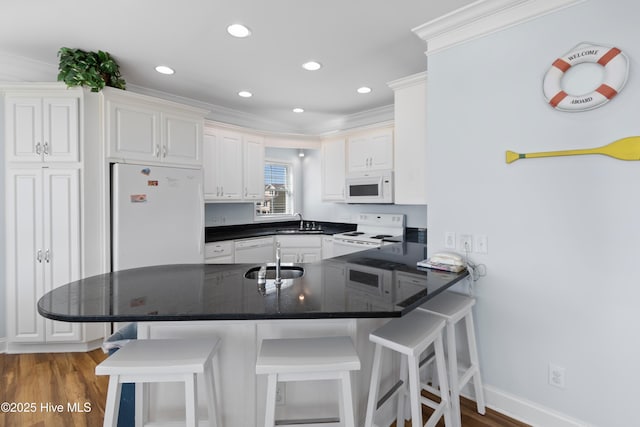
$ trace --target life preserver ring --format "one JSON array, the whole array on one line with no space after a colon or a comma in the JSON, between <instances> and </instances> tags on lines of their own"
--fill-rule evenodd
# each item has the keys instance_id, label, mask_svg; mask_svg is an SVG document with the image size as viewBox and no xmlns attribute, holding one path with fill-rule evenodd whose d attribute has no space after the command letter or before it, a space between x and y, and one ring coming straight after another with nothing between
<instances>
[{"instance_id":1,"label":"life preserver ring","mask_svg":"<svg viewBox=\"0 0 640 427\"><path fill-rule=\"evenodd\" d=\"M583 111L593 109L601 106L618 94L625 84L628 76L628 59L621 50L615 47L607 47L588 44L581 44L555 61L545 75L543 83L543 89L546 100L554 108L564 111ZM565 72L575 65L588 62L596 63L604 67L605 71L602 84L592 92L576 96L567 94L561 87L561 81Z\"/></svg>"}]
</instances>

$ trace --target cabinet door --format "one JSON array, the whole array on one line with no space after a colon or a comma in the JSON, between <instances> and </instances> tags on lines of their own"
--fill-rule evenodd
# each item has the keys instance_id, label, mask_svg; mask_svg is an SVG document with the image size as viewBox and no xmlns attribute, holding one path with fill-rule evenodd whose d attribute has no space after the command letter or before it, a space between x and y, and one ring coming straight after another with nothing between
<instances>
[{"instance_id":1,"label":"cabinet door","mask_svg":"<svg viewBox=\"0 0 640 427\"><path fill-rule=\"evenodd\" d=\"M386 129L370 136L369 143L369 154L370 158L369 163L369 169L382 170L393 169L393 131L390 129Z\"/></svg>"},{"instance_id":2,"label":"cabinet door","mask_svg":"<svg viewBox=\"0 0 640 427\"><path fill-rule=\"evenodd\" d=\"M264 143L262 137L251 135L246 135L244 142L244 193L243 198L246 200L263 200L265 188L264 185Z\"/></svg>"},{"instance_id":3,"label":"cabinet door","mask_svg":"<svg viewBox=\"0 0 640 427\"><path fill-rule=\"evenodd\" d=\"M8 162L24 161L38 162L42 160L43 145L42 134L42 99L37 97L7 97L6 106L6 157Z\"/></svg>"},{"instance_id":4,"label":"cabinet door","mask_svg":"<svg viewBox=\"0 0 640 427\"><path fill-rule=\"evenodd\" d=\"M107 100L107 137L109 149L109 157L128 160L156 161L160 160L161 149L160 144L160 112L154 108L143 105L126 104L113 100Z\"/></svg>"},{"instance_id":5,"label":"cabinet door","mask_svg":"<svg viewBox=\"0 0 640 427\"><path fill-rule=\"evenodd\" d=\"M44 200L43 209L44 231L43 251L44 283L44 292L48 292L67 283L80 279L80 258L79 181L78 170L66 170L44 169ZM61 322L46 320L46 341L69 341L81 339L80 323Z\"/></svg>"},{"instance_id":6,"label":"cabinet door","mask_svg":"<svg viewBox=\"0 0 640 427\"><path fill-rule=\"evenodd\" d=\"M220 187L219 194L219 198L225 200L238 200L242 199L243 193L243 173L242 138L240 134L232 132L222 132L219 139L216 160L218 180Z\"/></svg>"},{"instance_id":7,"label":"cabinet door","mask_svg":"<svg viewBox=\"0 0 640 427\"><path fill-rule=\"evenodd\" d=\"M345 201L345 139L339 139L323 141L321 148L321 179L322 191L321 196L323 201Z\"/></svg>"},{"instance_id":8,"label":"cabinet door","mask_svg":"<svg viewBox=\"0 0 640 427\"><path fill-rule=\"evenodd\" d=\"M218 141L219 136L208 132L203 137L203 183L205 200L215 199L219 197L219 189L220 185L218 181L217 153Z\"/></svg>"},{"instance_id":9,"label":"cabinet door","mask_svg":"<svg viewBox=\"0 0 640 427\"><path fill-rule=\"evenodd\" d=\"M165 113L163 116L163 142L161 152L163 161L185 165L202 165L202 119L178 114L169 114Z\"/></svg>"},{"instance_id":10,"label":"cabinet door","mask_svg":"<svg viewBox=\"0 0 640 427\"><path fill-rule=\"evenodd\" d=\"M43 249L42 169L8 169L7 174L7 207L6 211L7 231L6 255L7 259L7 284L8 336L11 341L22 342L43 342L45 337L44 330L44 320L37 312L36 305L38 298L44 294L43 266Z\"/></svg>"},{"instance_id":11,"label":"cabinet door","mask_svg":"<svg viewBox=\"0 0 640 427\"><path fill-rule=\"evenodd\" d=\"M297 248L282 248L281 251L281 262L290 263L296 263L300 262L299 258L300 255Z\"/></svg>"},{"instance_id":12,"label":"cabinet door","mask_svg":"<svg viewBox=\"0 0 640 427\"><path fill-rule=\"evenodd\" d=\"M72 97L62 98L53 98L49 97L43 99L43 152L45 161L68 162L76 162L80 160L79 153L79 113L78 98Z\"/></svg>"},{"instance_id":13,"label":"cabinet door","mask_svg":"<svg viewBox=\"0 0 640 427\"><path fill-rule=\"evenodd\" d=\"M319 261L322 259L321 248L301 248L300 253L299 262L309 263Z\"/></svg>"},{"instance_id":14,"label":"cabinet door","mask_svg":"<svg viewBox=\"0 0 640 427\"><path fill-rule=\"evenodd\" d=\"M348 168L349 172L361 172L369 170L369 139L365 136L357 136L349 139L348 146Z\"/></svg>"}]
</instances>

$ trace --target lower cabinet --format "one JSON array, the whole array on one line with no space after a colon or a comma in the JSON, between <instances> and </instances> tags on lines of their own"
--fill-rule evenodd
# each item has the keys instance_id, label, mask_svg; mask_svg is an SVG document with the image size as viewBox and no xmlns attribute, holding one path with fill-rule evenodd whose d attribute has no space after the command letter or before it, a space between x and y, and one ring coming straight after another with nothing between
<instances>
[{"instance_id":1,"label":"lower cabinet","mask_svg":"<svg viewBox=\"0 0 640 427\"><path fill-rule=\"evenodd\" d=\"M211 242L205 244L205 263L210 264L230 264L235 262L234 251L234 241L220 241L218 242Z\"/></svg>"},{"instance_id":2,"label":"lower cabinet","mask_svg":"<svg viewBox=\"0 0 640 427\"><path fill-rule=\"evenodd\" d=\"M333 237L331 236L323 236L322 239L322 259L326 259L331 258L334 256L333 245Z\"/></svg>"},{"instance_id":3,"label":"lower cabinet","mask_svg":"<svg viewBox=\"0 0 640 427\"><path fill-rule=\"evenodd\" d=\"M297 236L276 236L276 243L280 243L282 262L299 263L320 261L322 258L322 245L321 236L309 235L301 235Z\"/></svg>"},{"instance_id":4,"label":"lower cabinet","mask_svg":"<svg viewBox=\"0 0 640 427\"><path fill-rule=\"evenodd\" d=\"M272 236L267 237L254 238L237 240L234 243L234 263L259 263L274 262L274 240Z\"/></svg>"}]
</instances>

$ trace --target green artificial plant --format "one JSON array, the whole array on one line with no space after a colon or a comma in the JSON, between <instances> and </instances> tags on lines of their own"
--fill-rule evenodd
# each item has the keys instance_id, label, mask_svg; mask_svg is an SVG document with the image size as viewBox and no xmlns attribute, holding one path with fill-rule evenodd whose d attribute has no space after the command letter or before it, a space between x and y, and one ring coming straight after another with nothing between
<instances>
[{"instance_id":1,"label":"green artificial plant","mask_svg":"<svg viewBox=\"0 0 640 427\"><path fill-rule=\"evenodd\" d=\"M101 51L93 52L63 47L58 51L59 61L59 73L57 77L58 81L64 81L68 87L77 86L85 86L91 88L91 92L99 92L105 85L116 88L125 89L126 84L119 71L119 66L109 53Z\"/></svg>"}]
</instances>

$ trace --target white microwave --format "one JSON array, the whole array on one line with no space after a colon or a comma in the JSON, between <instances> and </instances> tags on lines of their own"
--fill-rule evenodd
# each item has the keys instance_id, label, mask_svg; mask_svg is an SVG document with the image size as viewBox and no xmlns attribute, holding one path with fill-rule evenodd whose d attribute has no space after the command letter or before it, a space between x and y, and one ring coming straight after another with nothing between
<instances>
[{"instance_id":1,"label":"white microwave","mask_svg":"<svg viewBox=\"0 0 640 427\"><path fill-rule=\"evenodd\" d=\"M378 171L364 172L356 174L351 174L346 177L346 203L367 203L388 204L393 203L393 172L388 169L383 171Z\"/></svg>"}]
</instances>

